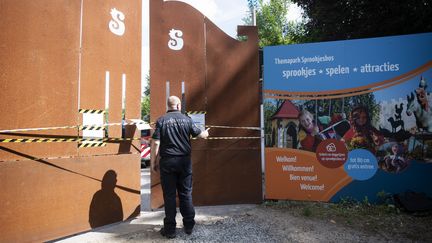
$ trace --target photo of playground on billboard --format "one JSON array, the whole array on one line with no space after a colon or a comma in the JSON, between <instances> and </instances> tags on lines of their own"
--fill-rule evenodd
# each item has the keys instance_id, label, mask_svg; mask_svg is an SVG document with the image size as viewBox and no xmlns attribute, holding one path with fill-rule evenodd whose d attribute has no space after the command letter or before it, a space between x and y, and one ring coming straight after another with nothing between
<instances>
[{"instance_id":1,"label":"photo of playground on billboard","mask_svg":"<svg viewBox=\"0 0 432 243\"><path fill-rule=\"evenodd\" d=\"M313 200L322 201L337 201L344 197L351 197L361 200L366 197L373 201L380 191L393 194L411 190L428 194L432 193L430 176L432 172L432 95L432 33L389 37L269 47L264 48L264 98L266 178L266 198L273 199Z\"/></svg>"}]
</instances>

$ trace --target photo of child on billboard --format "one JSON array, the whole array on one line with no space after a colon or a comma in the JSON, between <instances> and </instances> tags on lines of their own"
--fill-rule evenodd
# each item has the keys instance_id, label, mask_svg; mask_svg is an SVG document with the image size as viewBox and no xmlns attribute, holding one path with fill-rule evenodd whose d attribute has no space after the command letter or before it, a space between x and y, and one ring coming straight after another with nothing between
<instances>
[{"instance_id":1,"label":"photo of child on billboard","mask_svg":"<svg viewBox=\"0 0 432 243\"><path fill-rule=\"evenodd\" d=\"M371 118L367 107L363 106L357 106L351 111L350 118L350 128L344 135L342 139L346 144L349 150L356 148L363 148L368 150L375 154L376 152L376 148L382 144L384 139L382 135L371 123Z\"/></svg>"},{"instance_id":2,"label":"photo of child on billboard","mask_svg":"<svg viewBox=\"0 0 432 243\"><path fill-rule=\"evenodd\" d=\"M431 69L399 85L373 92L333 99L298 100L290 99L268 99L264 100L265 118L265 147L289 148L315 152L318 145L324 140L332 138L344 142L349 152L355 149L366 149L376 156L380 169L392 173L401 173L410 165L409 161L414 159L425 162L432 162L432 113L431 109L432 97L429 91L426 77L432 77Z\"/></svg>"}]
</instances>

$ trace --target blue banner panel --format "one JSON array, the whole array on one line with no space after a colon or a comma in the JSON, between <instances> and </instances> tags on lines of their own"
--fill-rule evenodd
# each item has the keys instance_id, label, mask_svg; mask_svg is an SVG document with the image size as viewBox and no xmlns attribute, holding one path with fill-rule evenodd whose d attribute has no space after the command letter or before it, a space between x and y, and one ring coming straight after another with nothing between
<instances>
[{"instance_id":1,"label":"blue banner panel","mask_svg":"<svg viewBox=\"0 0 432 243\"><path fill-rule=\"evenodd\" d=\"M264 90L279 90L293 92L316 92L340 90L344 90L372 84L398 77L424 65L431 61L432 51L432 33L365 39L292 45L264 47Z\"/></svg>"}]
</instances>

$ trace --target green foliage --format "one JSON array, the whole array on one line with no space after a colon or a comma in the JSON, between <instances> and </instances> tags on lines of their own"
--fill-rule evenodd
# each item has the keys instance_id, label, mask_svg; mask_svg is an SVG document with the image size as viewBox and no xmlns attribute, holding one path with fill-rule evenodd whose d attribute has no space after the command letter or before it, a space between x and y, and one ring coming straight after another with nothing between
<instances>
[{"instance_id":1,"label":"green foliage","mask_svg":"<svg viewBox=\"0 0 432 243\"><path fill-rule=\"evenodd\" d=\"M304 10L308 22L303 25L304 29L303 36L300 36L302 42L314 42L349 39L377 37L395 35L428 32L432 31L432 4L430 0L413 0L399 1L392 3L388 1L378 0L355 0L333 1L292 0Z\"/></svg>"},{"instance_id":2,"label":"green foliage","mask_svg":"<svg viewBox=\"0 0 432 243\"><path fill-rule=\"evenodd\" d=\"M362 204L365 206L371 206L371 205L367 196L366 195L362 201Z\"/></svg>"},{"instance_id":3,"label":"green foliage","mask_svg":"<svg viewBox=\"0 0 432 243\"><path fill-rule=\"evenodd\" d=\"M144 96L141 102L141 117L143 121L149 122L150 108L150 96Z\"/></svg>"},{"instance_id":4,"label":"green foliage","mask_svg":"<svg viewBox=\"0 0 432 243\"><path fill-rule=\"evenodd\" d=\"M303 216L310 217L312 214L312 212L311 208L307 207L304 207L302 212Z\"/></svg>"},{"instance_id":5,"label":"green foliage","mask_svg":"<svg viewBox=\"0 0 432 243\"><path fill-rule=\"evenodd\" d=\"M354 198L350 197L341 197L337 205L341 207L345 207L345 208L349 207L353 207L352 206L357 204L358 202Z\"/></svg>"},{"instance_id":6,"label":"green foliage","mask_svg":"<svg viewBox=\"0 0 432 243\"><path fill-rule=\"evenodd\" d=\"M259 0L257 4L248 0L248 4L256 6L256 25L258 26L259 46L261 47L275 45L284 45L296 43L297 38L299 41L304 34L304 24L300 24L293 22L287 21L288 7L292 0L273 0L267 1ZM243 19L244 24L249 25L253 22L249 12L249 15ZM239 37L238 40L244 40L243 38Z\"/></svg>"},{"instance_id":7,"label":"green foliage","mask_svg":"<svg viewBox=\"0 0 432 243\"><path fill-rule=\"evenodd\" d=\"M381 0L365 0L327 1L297 0L273 0L267 1L259 0L257 5L252 3L256 1L247 0L249 5L257 6L257 10L256 17L260 42L258 43L260 47L272 45L283 45L295 43L315 42L352 39L377 37L428 32L432 32L432 2L429 0L415 0L399 1L396 3L391 3ZM290 3L295 3L303 9L303 22L299 23L295 23L287 21L288 7ZM253 23L250 16L243 19L246 24Z\"/></svg>"},{"instance_id":8,"label":"green foliage","mask_svg":"<svg viewBox=\"0 0 432 243\"><path fill-rule=\"evenodd\" d=\"M150 76L148 75L146 75L146 83L145 88L143 92L143 95L146 96L150 96Z\"/></svg>"},{"instance_id":9,"label":"green foliage","mask_svg":"<svg viewBox=\"0 0 432 243\"><path fill-rule=\"evenodd\" d=\"M291 22L287 20L288 11L288 7L292 0L275 0L265 1L261 0L257 1L252 1L248 0L248 4L252 11L252 6L255 6L256 14L256 24L258 27L259 45L261 48L265 46L282 45L297 43L302 40L305 33L304 23ZM252 25L253 22L250 11L247 16L242 19L243 23L246 25ZM245 38L240 36L236 38L241 41L245 41Z\"/></svg>"},{"instance_id":10,"label":"green foliage","mask_svg":"<svg viewBox=\"0 0 432 243\"><path fill-rule=\"evenodd\" d=\"M258 28L259 42L260 47L272 45L284 45L289 44L292 42L287 34L289 25L286 17L288 12L288 8L289 0L271 0L267 3L264 3L263 0L260 0L258 10L256 14L256 20Z\"/></svg>"},{"instance_id":11,"label":"green foliage","mask_svg":"<svg viewBox=\"0 0 432 243\"><path fill-rule=\"evenodd\" d=\"M264 120L266 121L265 124L265 133L267 134L271 133L271 118L274 114L276 112L277 108L275 104L269 101L264 101Z\"/></svg>"},{"instance_id":12,"label":"green foliage","mask_svg":"<svg viewBox=\"0 0 432 243\"><path fill-rule=\"evenodd\" d=\"M380 191L376 194L379 202L383 202L385 201L387 196L388 196L388 192L387 194L383 189L382 191Z\"/></svg>"},{"instance_id":13,"label":"green foliage","mask_svg":"<svg viewBox=\"0 0 432 243\"><path fill-rule=\"evenodd\" d=\"M377 204L382 208L384 212L389 213L396 213L396 214L400 213L400 209L395 206L393 198L391 193L388 193L383 190L377 193Z\"/></svg>"},{"instance_id":14,"label":"green foliage","mask_svg":"<svg viewBox=\"0 0 432 243\"><path fill-rule=\"evenodd\" d=\"M150 118L150 78L148 74L146 77L146 83L145 90L144 90L141 102L141 119L147 122L149 122Z\"/></svg>"}]
</instances>

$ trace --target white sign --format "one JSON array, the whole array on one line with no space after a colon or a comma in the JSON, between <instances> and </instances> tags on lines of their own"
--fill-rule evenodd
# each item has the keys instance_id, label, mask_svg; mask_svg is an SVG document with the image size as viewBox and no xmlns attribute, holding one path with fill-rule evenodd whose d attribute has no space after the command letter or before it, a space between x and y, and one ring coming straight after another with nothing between
<instances>
[{"instance_id":1,"label":"white sign","mask_svg":"<svg viewBox=\"0 0 432 243\"><path fill-rule=\"evenodd\" d=\"M104 126L104 114L99 114L83 113L83 126L90 125ZM83 130L83 138L103 138L104 134L104 129L100 129L102 130Z\"/></svg>"},{"instance_id":2,"label":"white sign","mask_svg":"<svg viewBox=\"0 0 432 243\"><path fill-rule=\"evenodd\" d=\"M205 114L188 114L192 119L195 125L200 128L200 129L205 130Z\"/></svg>"}]
</instances>

